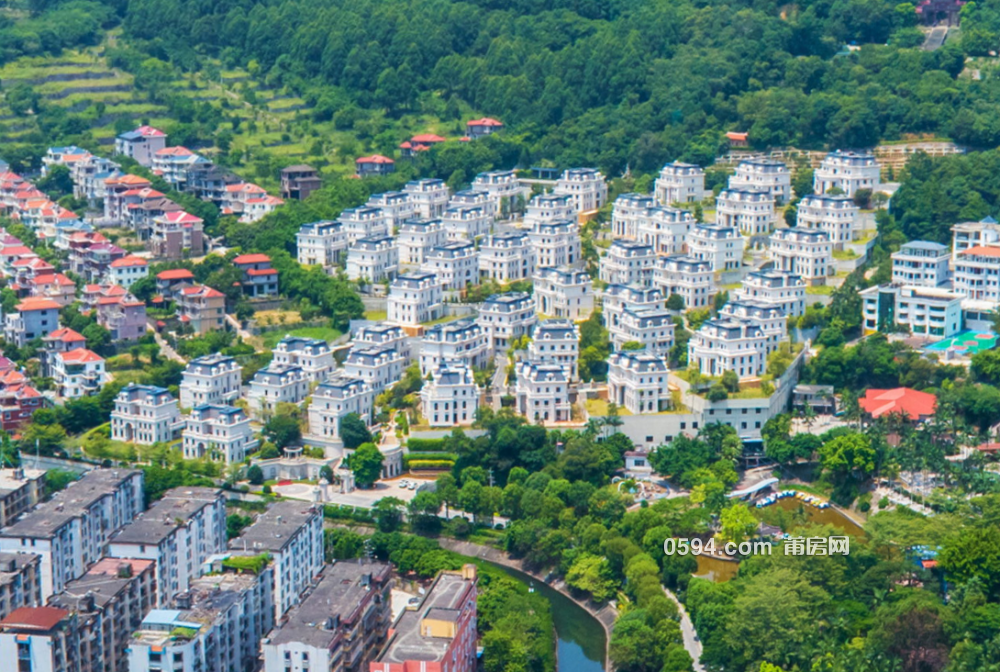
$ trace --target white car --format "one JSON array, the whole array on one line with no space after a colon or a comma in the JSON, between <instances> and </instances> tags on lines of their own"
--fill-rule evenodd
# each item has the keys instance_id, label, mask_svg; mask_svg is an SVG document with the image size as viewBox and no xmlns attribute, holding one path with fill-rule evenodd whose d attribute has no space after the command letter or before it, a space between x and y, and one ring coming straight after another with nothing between
<instances>
[{"instance_id":1,"label":"white car","mask_svg":"<svg viewBox=\"0 0 1000 672\"><path fill-rule=\"evenodd\" d=\"M398 487L404 489L408 487L408 485L407 481L403 480L398 483Z\"/></svg>"}]
</instances>

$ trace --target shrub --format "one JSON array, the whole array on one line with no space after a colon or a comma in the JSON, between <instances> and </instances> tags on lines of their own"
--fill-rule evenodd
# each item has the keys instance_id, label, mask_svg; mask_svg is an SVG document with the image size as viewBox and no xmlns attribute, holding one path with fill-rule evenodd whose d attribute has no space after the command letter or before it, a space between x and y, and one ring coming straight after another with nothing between
<instances>
[{"instance_id":1,"label":"shrub","mask_svg":"<svg viewBox=\"0 0 1000 672\"><path fill-rule=\"evenodd\" d=\"M455 462L448 460L409 460L409 468L412 470L449 470L453 468Z\"/></svg>"},{"instance_id":2,"label":"shrub","mask_svg":"<svg viewBox=\"0 0 1000 672\"><path fill-rule=\"evenodd\" d=\"M889 506L890 502L889 497L883 496L878 503L879 509L885 509Z\"/></svg>"},{"instance_id":3,"label":"shrub","mask_svg":"<svg viewBox=\"0 0 1000 672\"><path fill-rule=\"evenodd\" d=\"M407 447L411 454L417 452L438 452L443 450L444 443L444 439L432 439L410 438L407 441Z\"/></svg>"}]
</instances>

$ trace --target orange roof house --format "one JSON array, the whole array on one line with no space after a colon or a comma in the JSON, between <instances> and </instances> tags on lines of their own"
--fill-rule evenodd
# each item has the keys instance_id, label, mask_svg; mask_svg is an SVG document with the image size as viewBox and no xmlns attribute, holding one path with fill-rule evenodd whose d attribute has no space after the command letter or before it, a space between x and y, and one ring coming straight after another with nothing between
<instances>
[{"instance_id":1,"label":"orange roof house","mask_svg":"<svg viewBox=\"0 0 1000 672\"><path fill-rule=\"evenodd\" d=\"M912 421L925 420L934 414L936 406L936 397L932 394L903 387L886 390L869 389L858 401L862 410L873 418L877 418L889 414L899 414Z\"/></svg>"}]
</instances>

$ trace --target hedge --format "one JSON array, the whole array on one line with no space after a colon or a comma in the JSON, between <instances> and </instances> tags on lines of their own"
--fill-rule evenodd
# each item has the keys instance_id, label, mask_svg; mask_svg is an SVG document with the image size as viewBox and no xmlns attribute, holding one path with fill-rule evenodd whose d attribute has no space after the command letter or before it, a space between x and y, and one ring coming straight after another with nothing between
<instances>
[{"instance_id":1,"label":"hedge","mask_svg":"<svg viewBox=\"0 0 1000 672\"><path fill-rule=\"evenodd\" d=\"M423 451L430 452L438 452L442 450L444 445L444 439L432 439L410 438L407 441L408 450L412 452L419 452Z\"/></svg>"},{"instance_id":2,"label":"hedge","mask_svg":"<svg viewBox=\"0 0 1000 672\"><path fill-rule=\"evenodd\" d=\"M440 452L410 452L405 456L410 460L439 460L457 461L458 457L457 454Z\"/></svg>"},{"instance_id":3,"label":"hedge","mask_svg":"<svg viewBox=\"0 0 1000 672\"><path fill-rule=\"evenodd\" d=\"M448 470L454 467L454 462L446 460L410 460L408 466L408 468L412 470Z\"/></svg>"}]
</instances>

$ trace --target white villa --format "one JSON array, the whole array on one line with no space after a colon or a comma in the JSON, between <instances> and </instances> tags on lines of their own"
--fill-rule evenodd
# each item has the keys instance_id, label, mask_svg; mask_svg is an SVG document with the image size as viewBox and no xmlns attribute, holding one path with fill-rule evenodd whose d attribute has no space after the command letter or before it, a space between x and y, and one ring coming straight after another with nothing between
<instances>
[{"instance_id":1,"label":"white villa","mask_svg":"<svg viewBox=\"0 0 1000 672\"><path fill-rule=\"evenodd\" d=\"M171 441L179 436L184 423L181 417L177 400L164 388L131 383L120 391L115 400L115 407L111 414L111 436L113 440L144 445Z\"/></svg>"},{"instance_id":2,"label":"white villa","mask_svg":"<svg viewBox=\"0 0 1000 672\"><path fill-rule=\"evenodd\" d=\"M537 224L528 235L533 255L533 264L536 269L547 267L562 266L576 267L582 264L582 246L579 226L573 219Z\"/></svg>"},{"instance_id":3,"label":"white villa","mask_svg":"<svg viewBox=\"0 0 1000 672\"><path fill-rule=\"evenodd\" d=\"M501 283L508 283L529 278L534 270L532 262L533 254L528 234L521 232L510 232L486 237L481 244L479 252L479 280L493 279Z\"/></svg>"},{"instance_id":4,"label":"white villa","mask_svg":"<svg viewBox=\"0 0 1000 672\"><path fill-rule=\"evenodd\" d=\"M571 406L569 396L569 381L562 365L522 361L517 364L516 375L516 411L532 422L566 422L571 420Z\"/></svg>"},{"instance_id":5,"label":"white villa","mask_svg":"<svg viewBox=\"0 0 1000 672\"><path fill-rule=\"evenodd\" d=\"M348 250L346 268L347 277L352 280L359 280L363 279L371 283L377 283L395 277L398 271L399 259L399 251L394 238L390 236L381 236L360 239L354 242Z\"/></svg>"},{"instance_id":6,"label":"white villa","mask_svg":"<svg viewBox=\"0 0 1000 672\"><path fill-rule=\"evenodd\" d=\"M427 254L421 266L422 271L436 274L446 291L450 290L459 291L465 289L468 285L478 283L478 253L472 241L453 241L431 249Z\"/></svg>"},{"instance_id":7,"label":"white villa","mask_svg":"<svg viewBox=\"0 0 1000 672\"><path fill-rule=\"evenodd\" d=\"M761 328L765 337L765 355L777 350L779 345L787 337L787 317L778 306L756 301L747 301L735 300L727 303L719 312L719 318L729 320L755 324Z\"/></svg>"},{"instance_id":8,"label":"white villa","mask_svg":"<svg viewBox=\"0 0 1000 672\"><path fill-rule=\"evenodd\" d=\"M768 250L768 255L773 264L774 269L799 275L808 281L827 277L833 273L833 245L828 234L821 230L795 227L778 229L771 235Z\"/></svg>"},{"instance_id":9,"label":"white villa","mask_svg":"<svg viewBox=\"0 0 1000 672\"><path fill-rule=\"evenodd\" d=\"M672 407L672 399L668 381L669 367L665 356L641 351L614 352L609 358L608 383L608 397L610 401L634 414L656 413L668 410Z\"/></svg>"},{"instance_id":10,"label":"white villa","mask_svg":"<svg viewBox=\"0 0 1000 672\"><path fill-rule=\"evenodd\" d=\"M329 378L316 387L311 396L311 401L307 413L310 434L327 439L339 439L339 425L342 418L351 413L357 414L367 425L371 423L375 394L370 384L362 379L347 374L342 371L335 371Z\"/></svg>"},{"instance_id":11,"label":"white villa","mask_svg":"<svg viewBox=\"0 0 1000 672\"><path fill-rule=\"evenodd\" d=\"M608 188L605 176L596 169L588 168L574 168L563 172L553 190L554 195L568 196L573 200L575 212L582 213L596 211L606 204L608 196Z\"/></svg>"},{"instance_id":12,"label":"white villa","mask_svg":"<svg viewBox=\"0 0 1000 672\"><path fill-rule=\"evenodd\" d=\"M284 337L276 346L273 352L273 363L280 365L300 367L311 382L322 382L335 367L332 348L326 341L319 339L291 336Z\"/></svg>"},{"instance_id":13,"label":"white villa","mask_svg":"<svg viewBox=\"0 0 1000 672\"><path fill-rule=\"evenodd\" d=\"M755 377L764 373L766 362L766 346L767 338L760 326L750 322L722 319L708 320L692 336L688 345L688 360L690 364L697 365L704 376L719 377L726 371L733 371L741 378Z\"/></svg>"},{"instance_id":14,"label":"white villa","mask_svg":"<svg viewBox=\"0 0 1000 672\"><path fill-rule=\"evenodd\" d=\"M417 272L399 276L391 282L387 303L387 321L393 324L415 326L421 323L439 319L443 313L443 291L440 279L434 273Z\"/></svg>"},{"instance_id":15,"label":"white villa","mask_svg":"<svg viewBox=\"0 0 1000 672\"><path fill-rule=\"evenodd\" d=\"M274 412L279 403L299 404L308 396L310 380L305 371L300 366L290 366L278 364L272 361L268 366L259 370L250 381L246 397L249 409L259 415L267 415Z\"/></svg>"},{"instance_id":16,"label":"white villa","mask_svg":"<svg viewBox=\"0 0 1000 672\"><path fill-rule=\"evenodd\" d=\"M349 245L353 245L357 240L373 237L379 237L389 235L391 231L387 224L386 219L381 209L376 207L362 206L355 208L351 208L343 210L337 220L341 225L341 230Z\"/></svg>"},{"instance_id":17,"label":"white villa","mask_svg":"<svg viewBox=\"0 0 1000 672\"><path fill-rule=\"evenodd\" d=\"M614 350L621 350L626 343L639 343L645 352L652 353L667 353L674 344L675 325L670 311L664 309L646 308L625 308L620 315L620 319L617 325L609 328L612 346Z\"/></svg>"},{"instance_id":18,"label":"white villa","mask_svg":"<svg viewBox=\"0 0 1000 672\"><path fill-rule=\"evenodd\" d=\"M899 250L891 254L892 264L892 282L901 285L910 285L928 287L936 287L946 284L949 279L949 263L952 255L946 246L938 243L926 241L911 241L902 245Z\"/></svg>"},{"instance_id":19,"label":"white villa","mask_svg":"<svg viewBox=\"0 0 1000 672\"><path fill-rule=\"evenodd\" d=\"M826 156L814 173L814 191L818 194L825 194L832 189L839 189L845 196L852 197L861 189L869 189L872 194L880 190L880 167L872 153L836 150Z\"/></svg>"},{"instance_id":20,"label":"white villa","mask_svg":"<svg viewBox=\"0 0 1000 672\"><path fill-rule=\"evenodd\" d=\"M731 190L746 190L750 191L761 190L768 192L772 197L773 201L779 204L786 203L791 199L791 174L786 165L780 161L764 158L755 158L742 161L736 168L734 173L729 179L728 185Z\"/></svg>"},{"instance_id":21,"label":"white villa","mask_svg":"<svg viewBox=\"0 0 1000 672\"><path fill-rule=\"evenodd\" d=\"M404 264L411 264L418 265L423 264L430 250L444 244L447 238L443 222L438 219L424 219L420 220L409 220L399 225L398 234L396 239L399 252L399 263Z\"/></svg>"},{"instance_id":22,"label":"white villa","mask_svg":"<svg viewBox=\"0 0 1000 672\"><path fill-rule=\"evenodd\" d=\"M579 329L573 321L565 319L552 319L539 322L535 327L531 335L532 339L528 347L528 361L555 364L563 367L568 379L574 383L578 378L579 344Z\"/></svg>"},{"instance_id":23,"label":"white villa","mask_svg":"<svg viewBox=\"0 0 1000 672\"><path fill-rule=\"evenodd\" d=\"M606 327L610 329L618 324L622 311L627 308L635 310L648 308L655 309L663 309L665 305L665 298L662 290L656 287L650 288L635 286L613 284L604 288L602 296L603 308L602 314Z\"/></svg>"},{"instance_id":24,"label":"white villa","mask_svg":"<svg viewBox=\"0 0 1000 672\"><path fill-rule=\"evenodd\" d=\"M376 395L399 381L402 377L403 371L407 361L398 351L390 348L365 348L361 349L352 349L344 362L343 370L346 375L360 379L369 384Z\"/></svg>"},{"instance_id":25,"label":"white villa","mask_svg":"<svg viewBox=\"0 0 1000 672\"><path fill-rule=\"evenodd\" d=\"M577 217L573 198L568 195L542 193L532 198L527 205L523 220L524 227L532 231L543 224L569 220L574 222Z\"/></svg>"},{"instance_id":26,"label":"white villa","mask_svg":"<svg viewBox=\"0 0 1000 672\"><path fill-rule=\"evenodd\" d=\"M701 202L705 197L705 174L703 169L697 165L678 162L674 162L665 165L661 170L658 178L655 183L654 195L657 202L662 205L669 205L676 203Z\"/></svg>"},{"instance_id":27,"label":"white villa","mask_svg":"<svg viewBox=\"0 0 1000 672\"><path fill-rule=\"evenodd\" d=\"M402 191L391 191L371 195L366 203L367 207L378 209L381 213L386 231L386 235L392 235L392 232L404 222L414 217L415 211L414 204L409 193Z\"/></svg>"},{"instance_id":28,"label":"white villa","mask_svg":"<svg viewBox=\"0 0 1000 672\"><path fill-rule=\"evenodd\" d=\"M434 178L428 178L407 182L402 191L408 195L413 208L413 215L420 219L435 219L440 218L446 208L450 198L450 191L447 185L443 180Z\"/></svg>"},{"instance_id":29,"label":"white villa","mask_svg":"<svg viewBox=\"0 0 1000 672\"><path fill-rule=\"evenodd\" d=\"M723 227L736 227L742 234L752 238L769 235L776 225L775 201L772 193L768 191L745 189L738 189L731 187L720 192L716 202L716 225Z\"/></svg>"},{"instance_id":30,"label":"white villa","mask_svg":"<svg viewBox=\"0 0 1000 672\"><path fill-rule=\"evenodd\" d=\"M655 206L648 209L644 217L639 218L638 223L636 240L640 243L651 246L657 254L666 255L683 253L687 246L688 235L692 227L697 223L691 212L667 206Z\"/></svg>"},{"instance_id":31,"label":"white villa","mask_svg":"<svg viewBox=\"0 0 1000 672\"><path fill-rule=\"evenodd\" d=\"M717 290L711 262L684 255L674 255L659 258L654 269L653 284L661 291L663 296L668 298L675 293L684 300L684 309L701 308L711 305Z\"/></svg>"},{"instance_id":32,"label":"white villa","mask_svg":"<svg viewBox=\"0 0 1000 672\"><path fill-rule=\"evenodd\" d=\"M420 393L422 414L431 427L450 427L460 425L469 425L475 420L479 402L480 391L475 382L473 373L469 366L462 362L444 361L432 372L431 378L424 383Z\"/></svg>"},{"instance_id":33,"label":"white villa","mask_svg":"<svg viewBox=\"0 0 1000 672\"><path fill-rule=\"evenodd\" d=\"M805 312L806 300L805 288L806 284L801 276L786 272L770 270L748 273L743 282L740 289L734 292L732 298L736 300L754 300L779 306L786 316L796 316L801 315Z\"/></svg>"},{"instance_id":34,"label":"white villa","mask_svg":"<svg viewBox=\"0 0 1000 672\"><path fill-rule=\"evenodd\" d=\"M494 218L489 204L480 205L449 205L440 218L446 232L446 238L451 241L474 240L490 233L494 223Z\"/></svg>"},{"instance_id":35,"label":"white villa","mask_svg":"<svg viewBox=\"0 0 1000 672\"><path fill-rule=\"evenodd\" d=\"M185 459L200 459L205 458L223 461L227 464L235 464L243 462L247 455L255 450L258 444L250 425L250 419L244 411L236 407L215 405L200 405L193 408L186 420L182 434L182 448Z\"/></svg>"},{"instance_id":36,"label":"white villa","mask_svg":"<svg viewBox=\"0 0 1000 672\"><path fill-rule=\"evenodd\" d=\"M425 331L421 345L419 361L421 375L425 377L439 368L444 361L460 362L470 367L485 368L492 353L488 336L482 326L473 319L466 318L433 326Z\"/></svg>"},{"instance_id":37,"label":"white villa","mask_svg":"<svg viewBox=\"0 0 1000 672\"><path fill-rule=\"evenodd\" d=\"M584 320L593 312L595 304L592 280L586 271L563 267L538 268L533 275L535 299L539 313L546 316L576 320Z\"/></svg>"},{"instance_id":38,"label":"white villa","mask_svg":"<svg viewBox=\"0 0 1000 672\"><path fill-rule=\"evenodd\" d=\"M835 249L843 249L843 245L852 241L856 232L859 230L860 210L849 196L813 195L803 197L797 205L797 227L802 228L825 230L830 237Z\"/></svg>"},{"instance_id":39,"label":"white villa","mask_svg":"<svg viewBox=\"0 0 1000 672\"><path fill-rule=\"evenodd\" d=\"M478 173L472 184L472 189L487 193L493 205L493 214L499 218L506 219L516 212L522 211L524 202L530 193L530 188L522 185L514 170L497 170Z\"/></svg>"},{"instance_id":40,"label":"white villa","mask_svg":"<svg viewBox=\"0 0 1000 672\"><path fill-rule=\"evenodd\" d=\"M688 238L688 255L699 260L708 261L711 265L713 271L719 271L738 270L742 265L745 241L738 228L734 226L725 226L706 224L695 224L691 228Z\"/></svg>"},{"instance_id":41,"label":"white villa","mask_svg":"<svg viewBox=\"0 0 1000 672\"><path fill-rule=\"evenodd\" d=\"M410 338L403 328L398 325L383 322L361 326L353 336L352 343L352 348L359 349L368 347L385 348L393 348L406 358L410 358Z\"/></svg>"},{"instance_id":42,"label":"white villa","mask_svg":"<svg viewBox=\"0 0 1000 672\"><path fill-rule=\"evenodd\" d=\"M648 286L652 283L653 270L657 259L657 255L652 246L628 240L615 240L600 259L600 280L610 284L636 284Z\"/></svg>"},{"instance_id":43,"label":"white villa","mask_svg":"<svg viewBox=\"0 0 1000 672\"><path fill-rule=\"evenodd\" d=\"M348 241L347 236L343 229L343 224L339 221L323 220L302 225L296 236L297 250L297 259L300 264L308 266L317 265L329 269L339 264L348 249Z\"/></svg>"},{"instance_id":44,"label":"white villa","mask_svg":"<svg viewBox=\"0 0 1000 672\"><path fill-rule=\"evenodd\" d=\"M242 381L242 368L233 357L213 353L190 361L183 374L179 389L181 407L187 409L206 404L213 405L224 405L233 403L240 397Z\"/></svg>"},{"instance_id":45,"label":"white villa","mask_svg":"<svg viewBox=\"0 0 1000 672\"><path fill-rule=\"evenodd\" d=\"M492 350L498 353L503 353L509 348L513 340L529 333L538 320L535 299L529 294L522 292L511 292L494 295L485 300L481 306L478 322L482 325L488 336Z\"/></svg>"}]
</instances>

